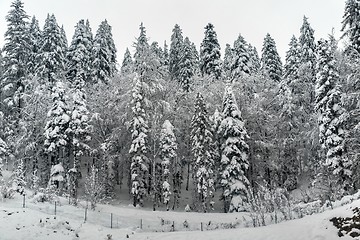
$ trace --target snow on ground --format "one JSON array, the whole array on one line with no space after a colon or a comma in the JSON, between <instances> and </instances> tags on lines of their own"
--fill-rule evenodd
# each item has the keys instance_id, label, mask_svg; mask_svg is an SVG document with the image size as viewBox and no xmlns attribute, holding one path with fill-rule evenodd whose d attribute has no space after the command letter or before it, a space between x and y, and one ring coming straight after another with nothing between
<instances>
[{"instance_id":1,"label":"snow on ground","mask_svg":"<svg viewBox=\"0 0 360 240\"><path fill-rule=\"evenodd\" d=\"M46 203L35 203L26 198L26 208L22 208L22 197L16 194L16 198L0 202L0 240L7 240L50 240L75 240L79 239L90 240L97 240L108 239L106 235L111 234L113 240L127 239L142 240L161 240L204 239L229 240L233 239L250 240L326 240L339 239L346 240L353 239L347 236L341 238L337 237L337 230L329 220L333 217L344 217L352 215L351 207L360 206L360 199L344 206L300 219L283 222L279 224L256 228L249 227L247 213L224 214L220 213L198 213L155 211L134 208L130 206L99 205L96 211L89 210L87 214L87 221L84 223L84 203L80 203L79 207L68 206L65 199L61 199L61 203L57 208L56 217L54 204ZM232 223L236 224L237 229L219 230L206 230L210 221L213 227L217 223ZM110 213L113 213L113 229L110 228ZM173 221L175 222L175 232L169 232ZM185 220L190 224L189 230L183 226ZM202 221L204 231L189 231L199 229ZM139 229L142 224L142 230Z\"/></svg>"}]
</instances>

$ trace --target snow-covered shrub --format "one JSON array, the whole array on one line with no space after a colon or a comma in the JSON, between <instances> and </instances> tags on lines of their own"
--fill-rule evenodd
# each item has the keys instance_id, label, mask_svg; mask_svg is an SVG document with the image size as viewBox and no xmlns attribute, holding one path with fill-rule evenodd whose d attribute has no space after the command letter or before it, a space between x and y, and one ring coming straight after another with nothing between
<instances>
[{"instance_id":1,"label":"snow-covered shrub","mask_svg":"<svg viewBox=\"0 0 360 240\"><path fill-rule=\"evenodd\" d=\"M90 202L91 206L91 209L94 210L96 206L96 205L104 196L104 186L99 179L98 169L93 166L91 168L90 174L87 178L85 184L85 191L86 199Z\"/></svg>"},{"instance_id":2,"label":"snow-covered shrub","mask_svg":"<svg viewBox=\"0 0 360 240\"><path fill-rule=\"evenodd\" d=\"M185 208L185 212L190 212L191 210L191 209L188 203Z\"/></svg>"},{"instance_id":3,"label":"snow-covered shrub","mask_svg":"<svg viewBox=\"0 0 360 240\"><path fill-rule=\"evenodd\" d=\"M13 198L14 195L16 191L12 188L11 183L12 182L6 182L5 180L1 179L0 182L0 190L1 198L4 199L9 199Z\"/></svg>"}]
</instances>

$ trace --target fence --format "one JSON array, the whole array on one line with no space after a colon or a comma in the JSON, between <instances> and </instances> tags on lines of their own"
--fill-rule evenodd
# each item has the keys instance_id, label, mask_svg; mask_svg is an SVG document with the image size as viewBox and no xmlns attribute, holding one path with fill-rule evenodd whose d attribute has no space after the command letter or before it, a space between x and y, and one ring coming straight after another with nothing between
<instances>
[{"instance_id":1,"label":"fence","mask_svg":"<svg viewBox=\"0 0 360 240\"><path fill-rule=\"evenodd\" d=\"M121 216L117 214L90 210L84 205L79 204L78 207L74 207L68 204L64 203L61 204L56 202L52 203L47 202L43 203L25 202L28 200L24 196L22 206L34 210L39 211L52 216L59 216L77 220L110 228L126 228L134 230L139 230L145 232L162 232L185 231L208 231L210 230L236 228L240 225L248 225L245 220L228 223L209 221L205 222L191 221L188 219L181 220L165 219L166 218L151 219Z\"/></svg>"}]
</instances>

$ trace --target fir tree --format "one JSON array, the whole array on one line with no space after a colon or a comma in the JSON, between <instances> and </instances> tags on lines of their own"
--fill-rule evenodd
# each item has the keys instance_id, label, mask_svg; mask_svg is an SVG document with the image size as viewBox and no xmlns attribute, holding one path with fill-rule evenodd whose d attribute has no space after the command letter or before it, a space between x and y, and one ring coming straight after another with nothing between
<instances>
[{"instance_id":1,"label":"fir tree","mask_svg":"<svg viewBox=\"0 0 360 240\"><path fill-rule=\"evenodd\" d=\"M26 183L27 185L25 178L25 167L23 159L17 161L17 165L15 170L13 173L13 181L12 186L15 191L22 195L23 194L24 194Z\"/></svg>"},{"instance_id":2,"label":"fir tree","mask_svg":"<svg viewBox=\"0 0 360 240\"><path fill-rule=\"evenodd\" d=\"M89 115L85 90L85 84L84 80L80 77L76 77L73 81L71 85L72 101L72 108L70 112L70 118L69 127L66 132L70 137L70 142L73 158L74 166L80 177L80 160L83 155L90 150L88 143L91 139L90 133L91 127L89 124Z\"/></svg>"},{"instance_id":3,"label":"fir tree","mask_svg":"<svg viewBox=\"0 0 360 240\"><path fill-rule=\"evenodd\" d=\"M247 47L247 44L244 38L243 38L240 33L236 41L234 42L231 66L230 68L231 72L231 77L232 81L237 79L245 74L249 74L250 72L250 67L251 61L250 63L250 58Z\"/></svg>"},{"instance_id":4,"label":"fir tree","mask_svg":"<svg viewBox=\"0 0 360 240\"><path fill-rule=\"evenodd\" d=\"M177 78L182 86L184 91L189 92L190 90L191 80L194 75L195 71L195 67L194 58L192 51L191 43L189 39L186 37L183 44L183 47L181 51L180 59L178 67L179 67L179 71L178 78Z\"/></svg>"},{"instance_id":5,"label":"fir tree","mask_svg":"<svg viewBox=\"0 0 360 240\"><path fill-rule=\"evenodd\" d=\"M64 51L62 43L62 39L61 30L57 23L54 15L48 15L42 32L41 38L40 49L39 53L36 58L37 62L36 70L37 74L41 79L41 82L49 86L50 91L54 85L61 79L65 69L65 58Z\"/></svg>"},{"instance_id":6,"label":"fir tree","mask_svg":"<svg viewBox=\"0 0 360 240\"><path fill-rule=\"evenodd\" d=\"M326 159L325 164L339 180L345 190L349 188L351 174L350 167L350 163L347 158L345 152L346 148L344 144L345 135L344 124L347 118L347 114L342 106L340 97L341 95L339 84L339 77L334 58L334 54L331 50L331 45L325 40L320 40L318 44L317 58L316 61L317 63L316 68L317 72L316 76L315 97L315 109L319 115L318 123L319 125L319 141L325 151Z\"/></svg>"},{"instance_id":7,"label":"fir tree","mask_svg":"<svg viewBox=\"0 0 360 240\"><path fill-rule=\"evenodd\" d=\"M70 119L69 112L69 108L66 101L65 90L61 82L57 82L51 89L52 105L47 115L47 120L44 133L45 139L44 145L46 153L50 155L51 165L59 164L59 159L64 153L65 147L67 147L70 140L69 135L69 125ZM65 166L67 170L69 166Z\"/></svg>"},{"instance_id":8,"label":"fir tree","mask_svg":"<svg viewBox=\"0 0 360 240\"><path fill-rule=\"evenodd\" d=\"M8 25L7 31L5 33L5 43L3 49L3 67L4 71L1 82L2 99L10 112L6 112L6 114L10 114L14 120L19 120L21 117L21 111L24 106L24 93L28 83L27 83L26 79L28 72L28 62L30 57L31 49L27 21L29 17L24 10L23 3L21 0L15 0L11 5L11 9L6 17Z\"/></svg>"},{"instance_id":9,"label":"fir tree","mask_svg":"<svg viewBox=\"0 0 360 240\"><path fill-rule=\"evenodd\" d=\"M249 166L248 156L249 152L249 147L246 141L248 137L246 130L231 87L226 87L223 103L222 119L219 129L219 134L222 140L221 153L221 185L223 188L223 193L222 197L224 201L225 211L241 211L247 208L249 193L250 183L247 177L247 173Z\"/></svg>"},{"instance_id":10,"label":"fir tree","mask_svg":"<svg viewBox=\"0 0 360 240\"><path fill-rule=\"evenodd\" d=\"M29 62L28 66L29 74L35 75L36 71L36 58L40 51L41 42L42 38L42 34L40 29L38 20L33 16L31 21L30 23L29 30L30 46L31 50L29 58Z\"/></svg>"},{"instance_id":11,"label":"fir tree","mask_svg":"<svg viewBox=\"0 0 360 240\"><path fill-rule=\"evenodd\" d=\"M173 166L174 162L177 157L177 152L176 154L177 147L176 138L173 132L173 127L169 120L165 120L161 129L159 144L160 142L160 151L159 155L162 161L161 163L162 169L162 193L163 197L167 210L169 210L170 195L172 194L170 188L170 184L171 166Z\"/></svg>"},{"instance_id":12,"label":"fir tree","mask_svg":"<svg viewBox=\"0 0 360 240\"><path fill-rule=\"evenodd\" d=\"M205 28L205 36L201 44L200 51L200 69L202 76L207 75L212 76L216 79L220 79L222 73L221 62L220 46L218 42L217 35L215 31L214 32L214 27L210 22Z\"/></svg>"},{"instance_id":13,"label":"fir tree","mask_svg":"<svg viewBox=\"0 0 360 240\"><path fill-rule=\"evenodd\" d=\"M269 76L272 80L279 82L281 78L282 74L282 65L280 57L277 51L274 39L271 37L269 33L268 33L264 39L261 61L262 65L261 67Z\"/></svg>"},{"instance_id":14,"label":"fir tree","mask_svg":"<svg viewBox=\"0 0 360 240\"><path fill-rule=\"evenodd\" d=\"M125 75L128 74L132 73L133 66L133 62L132 57L128 48L126 48L126 49L123 60L121 68L121 73Z\"/></svg>"},{"instance_id":15,"label":"fir tree","mask_svg":"<svg viewBox=\"0 0 360 240\"><path fill-rule=\"evenodd\" d=\"M116 48L114 47L114 43L112 38L111 27L105 19L100 25L96 33L93 45L92 56L93 57L92 66L93 73L91 74L95 77L94 82L99 82L108 83L109 79L113 77L116 70L116 58L113 56L116 52Z\"/></svg>"},{"instance_id":16,"label":"fir tree","mask_svg":"<svg viewBox=\"0 0 360 240\"><path fill-rule=\"evenodd\" d=\"M207 110L202 95L198 92L196 99L195 108L195 112L191 122L191 131L192 153L194 158L193 163L193 172L196 190L204 212L208 211L209 204L212 199L214 190L214 153L213 136L211 130L210 120L209 119Z\"/></svg>"},{"instance_id":17,"label":"fir tree","mask_svg":"<svg viewBox=\"0 0 360 240\"><path fill-rule=\"evenodd\" d=\"M284 70L284 78L297 78L298 76L299 67L300 61L300 55L299 48L297 40L297 38L293 35L289 44L289 49L286 53L285 63Z\"/></svg>"},{"instance_id":18,"label":"fir tree","mask_svg":"<svg viewBox=\"0 0 360 240\"><path fill-rule=\"evenodd\" d=\"M149 164L147 154L148 149L147 142L148 126L146 118L146 113L144 107L144 101L142 83L139 77L135 79L136 84L133 90L132 101L132 106L133 118L131 123L132 143L129 152L131 156L131 163L130 167L131 175L131 193L133 197L133 205L136 206L139 204L141 205L143 201L143 198L146 193L146 175L149 168Z\"/></svg>"},{"instance_id":19,"label":"fir tree","mask_svg":"<svg viewBox=\"0 0 360 240\"><path fill-rule=\"evenodd\" d=\"M92 56L91 58L92 42L91 35L88 28L85 24L85 20L80 20L77 24L75 28L75 32L72 39L70 46L69 46L66 58L67 58L67 77L71 83L76 79L80 79L86 83L90 80L91 74L91 66Z\"/></svg>"},{"instance_id":20,"label":"fir tree","mask_svg":"<svg viewBox=\"0 0 360 240\"><path fill-rule=\"evenodd\" d=\"M181 58L181 54L183 49L183 45L184 39L183 41L182 31L179 25L177 24L176 24L172 32L169 54L169 69L170 75L172 80L175 80L182 81L179 79L181 67L180 66Z\"/></svg>"},{"instance_id":21,"label":"fir tree","mask_svg":"<svg viewBox=\"0 0 360 240\"><path fill-rule=\"evenodd\" d=\"M226 78L230 78L231 70L232 61L233 55L233 50L230 44L226 44L224 57L223 64L223 71L226 77Z\"/></svg>"},{"instance_id":22,"label":"fir tree","mask_svg":"<svg viewBox=\"0 0 360 240\"><path fill-rule=\"evenodd\" d=\"M256 47L254 47L250 44L248 44L248 51L250 59L250 72L251 74L258 73L261 67L261 63L260 60Z\"/></svg>"},{"instance_id":23,"label":"fir tree","mask_svg":"<svg viewBox=\"0 0 360 240\"><path fill-rule=\"evenodd\" d=\"M63 51L64 56L66 56L66 54L68 50L68 42L65 30L63 26L62 25L60 30L61 32L61 44Z\"/></svg>"},{"instance_id":24,"label":"fir tree","mask_svg":"<svg viewBox=\"0 0 360 240\"><path fill-rule=\"evenodd\" d=\"M351 46L359 53L360 53L360 27L359 23L360 19L360 2L357 0L347 0L345 5L345 9L343 17L341 32L342 30L345 34L342 36L346 36L349 38Z\"/></svg>"},{"instance_id":25,"label":"fir tree","mask_svg":"<svg viewBox=\"0 0 360 240\"><path fill-rule=\"evenodd\" d=\"M304 16L303 20L303 24L300 30L299 44L300 48L300 63L306 65L310 68L312 72L315 70L315 65L316 55L315 57L316 51L316 47L314 35L314 31L311 27L308 21L308 20L309 19Z\"/></svg>"}]
</instances>

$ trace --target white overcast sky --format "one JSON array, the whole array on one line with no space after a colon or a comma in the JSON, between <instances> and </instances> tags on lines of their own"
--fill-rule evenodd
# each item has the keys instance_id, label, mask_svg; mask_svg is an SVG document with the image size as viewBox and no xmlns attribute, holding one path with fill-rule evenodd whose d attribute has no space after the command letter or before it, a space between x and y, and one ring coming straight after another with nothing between
<instances>
[{"instance_id":1,"label":"white overcast sky","mask_svg":"<svg viewBox=\"0 0 360 240\"><path fill-rule=\"evenodd\" d=\"M59 24L64 26L69 42L74 32L74 27L80 19L89 19L94 35L100 22L106 18L113 29L114 40L118 51L118 60L121 64L125 47L131 47L139 33L139 25L142 21L147 30L147 35L151 41L158 41L162 47L164 39L169 43L172 30L175 24L179 24L183 31L183 35L188 37L199 47L204 35L204 26L209 22L213 23L223 52L226 43L232 44L240 32L245 39L257 48L260 55L264 36L269 32L276 42L279 53L283 60L292 34L298 37L304 14L308 17L311 25L315 32L316 39L327 37L335 27L335 37L340 37L341 22L344 10L345 0L23 0L26 13L31 16L35 15L40 22L40 26L42 29L47 13L54 13ZM5 17L10 9L12 0L0 0L0 46L4 45L4 34L6 30L6 24Z\"/></svg>"}]
</instances>

